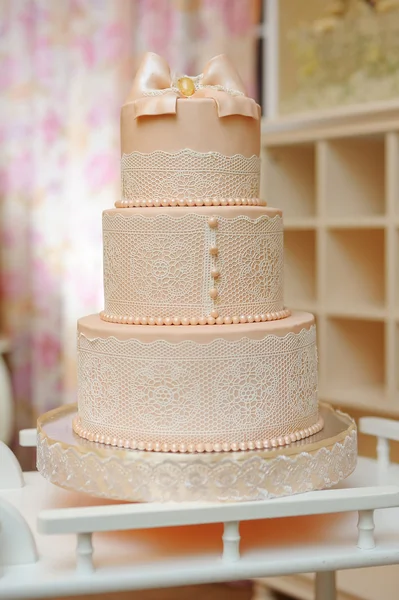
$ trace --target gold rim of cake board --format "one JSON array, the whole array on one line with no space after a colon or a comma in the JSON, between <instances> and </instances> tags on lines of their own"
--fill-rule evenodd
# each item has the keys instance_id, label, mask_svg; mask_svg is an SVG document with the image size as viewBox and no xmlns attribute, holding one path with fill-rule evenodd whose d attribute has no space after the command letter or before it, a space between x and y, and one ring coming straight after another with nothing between
<instances>
[{"instance_id":1,"label":"gold rim of cake board","mask_svg":"<svg viewBox=\"0 0 399 600\"><path fill-rule=\"evenodd\" d=\"M37 467L44 477L61 488L117 501L158 502L173 501L177 502L214 501L228 502L262 500L330 487L337 484L355 469L357 454L357 437L356 426L352 418L325 404L320 404L320 413L325 423L324 429L311 437L277 449L198 454L158 453L107 446L84 440L73 432L72 421L77 412L77 405L67 405L44 414L38 421Z\"/></svg>"}]
</instances>

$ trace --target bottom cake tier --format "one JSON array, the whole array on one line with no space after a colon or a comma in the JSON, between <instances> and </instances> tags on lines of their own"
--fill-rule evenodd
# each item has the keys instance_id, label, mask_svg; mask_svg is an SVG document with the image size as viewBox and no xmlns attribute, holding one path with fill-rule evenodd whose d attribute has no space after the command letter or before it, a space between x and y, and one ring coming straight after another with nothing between
<instances>
[{"instance_id":1,"label":"bottom cake tier","mask_svg":"<svg viewBox=\"0 0 399 600\"><path fill-rule=\"evenodd\" d=\"M85 317L78 321L78 414L74 421L74 431L88 440L120 447L152 451L193 452L232 451L283 446L317 433L324 426L318 410L316 329L313 316L306 313L295 313L281 321L235 325L186 327L132 326L103 322L97 314Z\"/></svg>"}]
</instances>

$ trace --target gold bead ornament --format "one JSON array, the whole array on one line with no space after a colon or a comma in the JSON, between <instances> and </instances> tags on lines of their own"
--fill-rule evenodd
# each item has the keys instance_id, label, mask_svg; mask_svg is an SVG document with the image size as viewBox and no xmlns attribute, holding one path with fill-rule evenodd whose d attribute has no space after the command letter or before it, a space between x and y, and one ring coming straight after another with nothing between
<instances>
[{"instance_id":1,"label":"gold bead ornament","mask_svg":"<svg viewBox=\"0 0 399 600\"><path fill-rule=\"evenodd\" d=\"M189 97L193 95L195 91L195 86L193 80L189 77L186 76L181 78L177 81L177 86L179 90L184 96Z\"/></svg>"}]
</instances>

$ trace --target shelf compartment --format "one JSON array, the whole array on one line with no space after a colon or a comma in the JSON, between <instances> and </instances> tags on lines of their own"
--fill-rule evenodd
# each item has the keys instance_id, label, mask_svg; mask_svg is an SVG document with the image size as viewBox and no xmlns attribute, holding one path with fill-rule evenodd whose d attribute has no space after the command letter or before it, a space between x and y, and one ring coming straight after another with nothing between
<instances>
[{"instance_id":1,"label":"shelf compartment","mask_svg":"<svg viewBox=\"0 0 399 600\"><path fill-rule=\"evenodd\" d=\"M372 321L338 318L328 318L326 324L326 334L328 342L324 350L323 360L322 377L320 384L320 394L323 399L337 403L341 402L345 405L362 406L378 410L386 404L385 381L385 324L381 321Z\"/></svg>"},{"instance_id":2,"label":"shelf compartment","mask_svg":"<svg viewBox=\"0 0 399 600\"><path fill-rule=\"evenodd\" d=\"M372 321L379 320L384 320L387 318L388 312L386 309L363 306L359 305L356 309L352 309L352 310L348 307L340 306L337 310L331 309L326 311L326 315L335 318L341 318L359 319Z\"/></svg>"},{"instance_id":3,"label":"shelf compartment","mask_svg":"<svg viewBox=\"0 0 399 600\"><path fill-rule=\"evenodd\" d=\"M332 312L348 311L352 313L358 310L372 314L375 309L383 309L385 305L385 231L377 229L334 229L327 232L326 281L326 309Z\"/></svg>"},{"instance_id":4,"label":"shelf compartment","mask_svg":"<svg viewBox=\"0 0 399 600\"><path fill-rule=\"evenodd\" d=\"M399 405L391 402L389 398L385 386L380 385L370 386L362 386L346 388L347 387L340 387L334 386L319 386L319 399L332 405L337 408L346 409L350 412L355 410L366 411L374 415L388 415L391 419L393 415L399 415Z\"/></svg>"},{"instance_id":5,"label":"shelf compartment","mask_svg":"<svg viewBox=\"0 0 399 600\"><path fill-rule=\"evenodd\" d=\"M387 148L391 155L392 161L390 161L387 175L387 179L389 179L392 184L391 191L391 195L390 202L392 199L392 207L396 216L399 226L399 134L397 130L391 139L388 135L387 144ZM391 145L390 142L394 142Z\"/></svg>"},{"instance_id":6,"label":"shelf compartment","mask_svg":"<svg viewBox=\"0 0 399 600\"><path fill-rule=\"evenodd\" d=\"M284 230L307 230L316 228L318 224L316 217L306 217L302 218L300 217L286 218L284 215Z\"/></svg>"},{"instance_id":7,"label":"shelf compartment","mask_svg":"<svg viewBox=\"0 0 399 600\"><path fill-rule=\"evenodd\" d=\"M380 229L386 227L388 224L388 218L384 215L380 216L361 215L363 216L351 216L343 215L340 217L327 217L325 224L327 228L334 229Z\"/></svg>"},{"instance_id":8,"label":"shelf compartment","mask_svg":"<svg viewBox=\"0 0 399 600\"><path fill-rule=\"evenodd\" d=\"M308 312L314 315L314 316L320 314L318 303L315 301L306 300L302 300L294 299L293 305L291 302L284 302L289 309L302 312Z\"/></svg>"},{"instance_id":9,"label":"shelf compartment","mask_svg":"<svg viewBox=\"0 0 399 600\"><path fill-rule=\"evenodd\" d=\"M394 250L395 254L395 260L396 262L394 272L395 281L394 284L395 311L398 318L399 318L399 228L395 234L395 246ZM399 362L398 364L398 370L399 368Z\"/></svg>"},{"instance_id":10,"label":"shelf compartment","mask_svg":"<svg viewBox=\"0 0 399 600\"><path fill-rule=\"evenodd\" d=\"M399 321L396 325L395 338L395 363L396 367L395 371L396 379L396 395L399 402ZM399 407L398 405L398 409L399 411Z\"/></svg>"},{"instance_id":11,"label":"shelf compartment","mask_svg":"<svg viewBox=\"0 0 399 600\"><path fill-rule=\"evenodd\" d=\"M324 181L325 189L326 213L330 217L361 216L376 216L385 214L385 143L384 136L361 137L330 140L327 144L327 149L325 171L326 176Z\"/></svg>"},{"instance_id":12,"label":"shelf compartment","mask_svg":"<svg viewBox=\"0 0 399 600\"><path fill-rule=\"evenodd\" d=\"M269 206L278 206L283 210L286 217L308 217L316 215L316 183L315 148L314 144L298 144L290 146L283 146L269 147L265 150L264 173L264 181L262 181L263 196Z\"/></svg>"},{"instance_id":13,"label":"shelf compartment","mask_svg":"<svg viewBox=\"0 0 399 600\"><path fill-rule=\"evenodd\" d=\"M287 305L293 308L310 310L314 307L316 299L316 234L314 230L289 230L284 232L284 250L285 272L284 278L285 286L285 298Z\"/></svg>"}]
</instances>

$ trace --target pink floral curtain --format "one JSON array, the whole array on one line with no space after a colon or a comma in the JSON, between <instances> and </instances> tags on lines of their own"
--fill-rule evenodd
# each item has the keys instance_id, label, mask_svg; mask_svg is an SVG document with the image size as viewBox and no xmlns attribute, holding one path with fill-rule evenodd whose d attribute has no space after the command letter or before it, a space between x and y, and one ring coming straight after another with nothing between
<instances>
[{"instance_id":1,"label":"pink floral curtain","mask_svg":"<svg viewBox=\"0 0 399 600\"><path fill-rule=\"evenodd\" d=\"M256 68L256 56L257 30L260 18L261 0L137 0L135 4L135 21L141 25L134 34L134 47L136 55L149 49L165 56L174 70L192 75L200 73L208 59L220 53L227 54L238 70L245 84L249 95L256 97L257 93Z\"/></svg>"},{"instance_id":2,"label":"pink floral curtain","mask_svg":"<svg viewBox=\"0 0 399 600\"><path fill-rule=\"evenodd\" d=\"M251 95L256 91L255 71L256 26L260 0L66 0L59 2L44 0L3 0L0 6L0 206L1 258L0 267L2 332L11 342L10 360L17 413L17 428L32 425L37 415L64 402L75 400L75 363L76 319L81 315L101 310L103 302L102 275L101 210L112 206L119 194L119 111L142 51L152 50L166 56L173 68L196 75L211 56L224 51L235 61Z\"/></svg>"}]
</instances>

